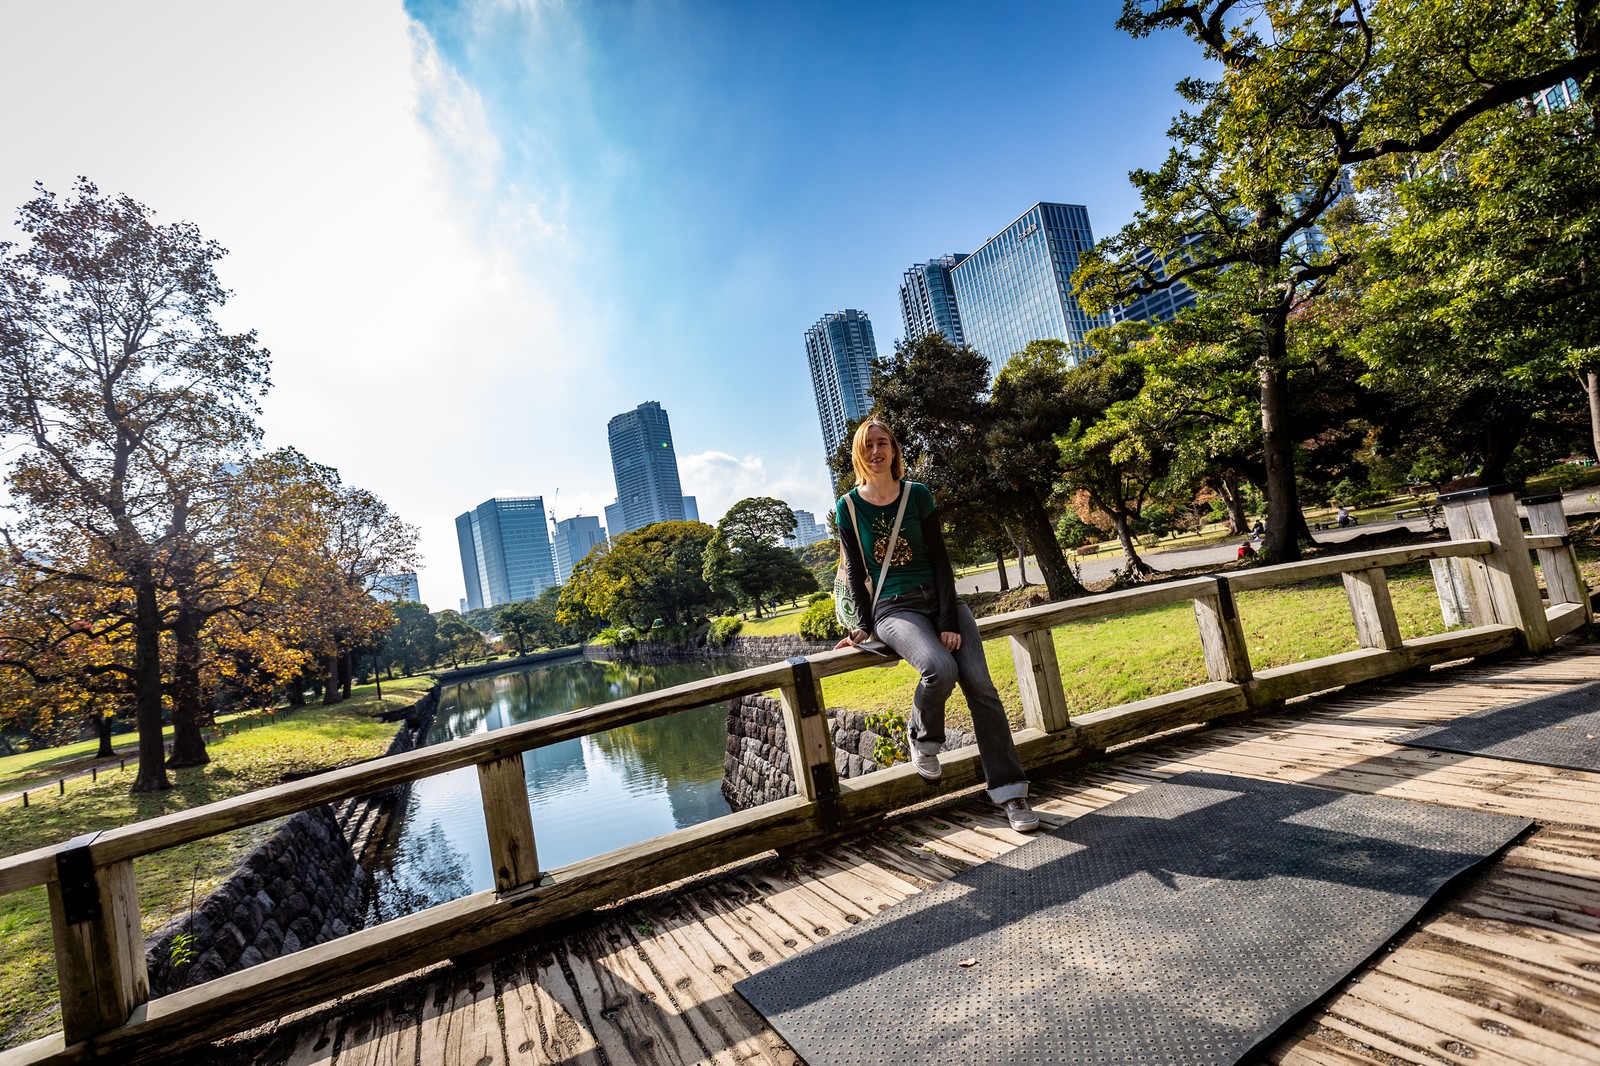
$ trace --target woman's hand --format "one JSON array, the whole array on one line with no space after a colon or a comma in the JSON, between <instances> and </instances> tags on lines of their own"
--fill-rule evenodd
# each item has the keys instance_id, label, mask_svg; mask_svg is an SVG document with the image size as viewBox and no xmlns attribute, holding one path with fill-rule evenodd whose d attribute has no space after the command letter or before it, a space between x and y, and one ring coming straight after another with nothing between
<instances>
[{"instance_id":1,"label":"woman's hand","mask_svg":"<svg viewBox=\"0 0 1600 1066\"><path fill-rule=\"evenodd\" d=\"M958 632L940 632L940 639L943 646L949 651L953 653L960 649L962 638Z\"/></svg>"},{"instance_id":2,"label":"woman's hand","mask_svg":"<svg viewBox=\"0 0 1600 1066\"><path fill-rule=\"evenodd\" d=\"M869 634L865 631L860 629L856 629L851 631L849 635L839 641L835 646L835 651L848 647L863 643L869 638Z\"/></svg>"}]
</instances>

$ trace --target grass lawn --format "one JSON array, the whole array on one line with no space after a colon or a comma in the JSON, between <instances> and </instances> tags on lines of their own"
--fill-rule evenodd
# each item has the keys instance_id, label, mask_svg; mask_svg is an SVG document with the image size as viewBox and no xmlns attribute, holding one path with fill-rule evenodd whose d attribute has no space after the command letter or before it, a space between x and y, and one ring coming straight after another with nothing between
<instances>
[{"instance_id":1,"label":"grass lawn","mask_svg":"<svg viewBox=\"0 0 1600 1066\"><path fill-rule=\"evenodd\" d=\"M101 773L96 783L86 776L67 780L64 796L51 789L33 795L25 809L18 800L0 804L0 854L11 855L62 842L84 832L111 828L199 806L280 783L284 774L353 762L383 754L399 727L378 717L385 708L409 705L434 683L429 678L412 678L383 684L383 701L376 699L372 685L354 687L351 700L326 708L318 704L272 716L261 726L227 734L207 744L212 761L203 767L167 771L175 787L164 792L131 796L126 792L135 770L131 758L126 770ZM8 991L0 1003L0 1046L11 1046L59 1027L50 919L43 887L0 897L0 987ZM162 852L134 861L144 932L147 937L221 882L277 825L268 823ZM8 791L37 764L22 764L0 780L0 791Z\"/></svg>"},{"instance_id":2,"label":"grass lawn","mask_svg":"<svg viewBox=\"0 0 1600 1066\"><path fill-rule=\"evenodd\" d=\"M746 637L794 635L799 633L799 623L809 604L802 604L794 607L781 606L776 613L770 613L760 618L752 617L743 621L737 636Z\"/></svg>"},{"instance_id":3,"label":"grass lawn","mask_svg":"<svg viewBox=\"0 0 1600 1066\"><path fill-rule=\"evenodd\" d=\"M1070 713L1079 714L1203 683L1206 676L1192 605L1182 603L1057 627L1053 634ZM1256 670L1355 650L1358 646L1341 579L1334 578L1275 589L1245 591L1238 595L1239 610ZM827 706L863 711L906 712L917 678L909 664L897 663L894 667L864 670L823 679ZM1407 638L1444 631L1429 567L1425 564L1389 569L1389 584L1402 635ZM1016 727L1022 724L1020 700L1009 641L985 642L991 675ZM970 715L959 690L948 703L948 725L970 729Z\"/></svg>"}]
</instances>

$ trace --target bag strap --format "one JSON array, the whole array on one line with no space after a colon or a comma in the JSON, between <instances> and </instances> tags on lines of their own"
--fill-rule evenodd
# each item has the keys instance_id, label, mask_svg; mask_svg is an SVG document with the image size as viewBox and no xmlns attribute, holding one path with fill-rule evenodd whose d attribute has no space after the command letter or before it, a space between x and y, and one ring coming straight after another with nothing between
<instances>
[{"instance_id":1,"label":"bag strap","mask_svg":"<svg viewBox=\"0 0 1600 1066\"><path fill-rule=\"evenodd\" d=\"M910 491L909 486L902 482L899 505L884 557L875 586L869 573L864 576L873 592L872 608L875 615L877 602L890 565L893 558L903 520ZM856 534L859 546L859 523L851 494L857 491L853 489L845 494L844 499L851 516L852 529ZM865 554L863 547L863 562Z\"/></svg>"}]
</instances>

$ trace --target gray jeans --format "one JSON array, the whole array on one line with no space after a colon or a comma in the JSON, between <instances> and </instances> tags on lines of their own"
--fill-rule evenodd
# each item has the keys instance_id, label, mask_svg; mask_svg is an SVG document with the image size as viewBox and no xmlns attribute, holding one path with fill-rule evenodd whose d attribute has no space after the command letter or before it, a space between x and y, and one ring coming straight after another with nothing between
<instances>
[{"instance_id":1,"label":"gray jeans","mask_svg":"<svg viewBox=\"0 0 1600 1066\"><path fill-rule=\"evenodd\" d=\"M945 705L958 682L970 709L989 797L997 804L1027 796L1030 787L1015 746L1007 716L991 678L975 620L966 603L957 600L961 645L953 654L940 642L936 619L938 604L935 588L929 585L878 602L875 612L875 635L920 672L908 730L910 744L921 753L937 753L945 742Z\"/></svg>"}]
</instances>

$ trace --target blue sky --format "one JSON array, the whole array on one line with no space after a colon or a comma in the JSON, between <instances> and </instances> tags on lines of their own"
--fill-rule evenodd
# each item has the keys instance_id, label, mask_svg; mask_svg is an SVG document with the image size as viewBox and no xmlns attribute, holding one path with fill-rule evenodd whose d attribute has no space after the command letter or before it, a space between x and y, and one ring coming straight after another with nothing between
<instances>
[{"instance_id":1,"label":"blue sky","mask_svg":"<svg viewBox=\"0 0 1600 1066\"><path fill-rule=\"evenodd\" d=\"M901 335L896 290L906 266L949 251L971 251L1039 199L1086 203L1097 236L1115 231L1137 207L1125 173L1163 159L1177 78L1200 71L1195 47L1173 34L1135 42L1114 30L1118 0L1004 4L727 3L374 0L244 6L173 0L118 6L66 0L0 8L0 92L51 104L1 114L0 210L21 203L34 179L63 189L78 172L146 201L166 218L189 218L228 248L229 324L256 327L274 354L276 386L263 414L270 444L293 444L379 494L423 531L422 594L435 609L455 605L462 587L451 519L491 495L543 495L559 517L598 513L612 497L605 420L648 399L670 412L685 490L698 496L708 521L742 496L770 493L819 514L830 503L801 335L821 314L851 306L870 313L881 353ZM124 55L145 57L130 78Z\"/></svg>"}]
</instances>

